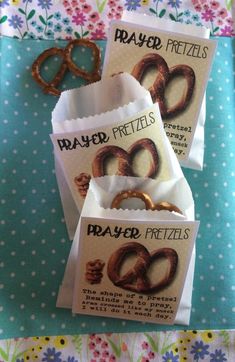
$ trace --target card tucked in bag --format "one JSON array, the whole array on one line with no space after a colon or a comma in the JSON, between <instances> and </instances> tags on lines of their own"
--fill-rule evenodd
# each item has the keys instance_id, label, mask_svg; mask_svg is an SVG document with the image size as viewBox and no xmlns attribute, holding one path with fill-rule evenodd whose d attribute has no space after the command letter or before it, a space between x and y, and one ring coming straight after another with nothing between
<instances>
[{"instance_id":1,"label":"card tucked in bag","mask_svg":"<svg viewBox=\"0 0 235 362\"><path fill-rule=\"evenodd\" d=\"M181 165L192 168L203 169L204 139L205 105L204 95L216 45L215 41L206 39L209 35L209 30L201 27L182 24L172 21L164 21L152 16L130 12L124 12L122 19L111 23L106 50L102 77L108 76L123 71L131 74L150 91L154 103L158 102L166 133Z\"/></svg>"},{"instance_id":2,"label":"card tucked in bag","mask_svg":"<svg viewBox=\"0 0 235 362\"><path fill-rule=\"evenodd\" d=\"M64 209L65 219L72 239L89 185L90 178L116 174L126 176L140 176L160 180L170 180L180 167L164 131L158 105L153 103L149 93L135 78L128 74L120 74L81 88L63 92L52 114L53 133L51 137L54 145L56 164L57 177Z\"/></svg>"},{"instance_id":3,"label":"card tucked in bag","mask_svg":"<svg viewBox=\"0 0 235 362\"><path fill-rule=\"evenodd\" d=\"M61 286L57 302L57 306L72 308L74 313L114 317L163 324L189 324L195 255L194 243L199 223L194 221L194 205L190 189L183 176L166 181L159 181L143 178L112 176L106 176L92 180L84 205L67 266L65 276ZM120 206L125 209L116 209Z\"/></svg>"}]
</instances>

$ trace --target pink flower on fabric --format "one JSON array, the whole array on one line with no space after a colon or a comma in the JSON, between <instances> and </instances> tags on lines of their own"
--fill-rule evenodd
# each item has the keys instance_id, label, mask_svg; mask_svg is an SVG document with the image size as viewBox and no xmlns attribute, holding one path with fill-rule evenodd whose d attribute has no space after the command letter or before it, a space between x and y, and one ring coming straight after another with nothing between
<instances>
[{"instance_id":1,"label":"pink flower on fabric","mask_svg":"<svg viewBox=\"0 0 235 362\"><path fill-rule=\"evenodd\" d=\"M106 350L102 352L102 357L107 358L109 355L109 351Z\"/></svg>"},{"instance_id":2,"label":"pink flower on fabric","mask_svg":"<svg viewBox=\"0 0 235 362\"><path fill-rule=\"evenodd\" d=\"M89 19L90 21L94 23L98 21L99 20L99 16L98 12L94 12L90 14Z\"/></svg>"},{"instance_id":3,"label":"pink flower on fabric","mask_svg":"<svg viewBox=\"0 0 235 362\"><path fill-rule=\"evenodd\" d=\"M96 29L95 31L91 33L91 39L93 40L98 39L102 40L100 39L104 39L106 38L105 34L102 29Z\"/></svg>"},{"instance_id":4,"label":"pink flower on fabric","mask_svg":"<svg viewBox=\"0 0 235 362\"><path fill-rule=\"evenodd\" d=\"M218 8L220 5L218 1L211 1L210 5L211 3L211 8L215 10L218 9Z\"/></svg>"},{"instance_id":5,"label":"pink flower on fabric","mask_svg":"<svg viewBox=\"0 0 235 362\"><path fill-rule=\"evenodd\" d=\"M225 27L220 29L221 31L221 35L224 36L235 36L235 33L232 27L230 26L225 26Z\"/></svg>"},{"instance_id":6,"label":"pink flower on fabric","mask_svg":"<svg viewBox=\"0 0 235 362\"><path fill-rule=\"evenodd\" d=\"M143 357L142 356L141 362L149 362L149 358Z\"/></svg>"},{"instance_id":7,"label":"pink flower on fabric","mask_svg":"<svg viewBox=\"0 0 235 362\"><path fill-rule=\"evenodd\" d=\"M223 8L219 11L217 12L219 13L217 13L219 17L223 18L224 20L225 16L226 18L228 14L226 9L224 8Z\"/></svg>"},{"instance_id":8,"label":"pink flower on fabric","mask_svg":"<svg viewBox=\"0 0 235 362\"><path fill-rule=\"evenodd\" d=\"M202 10L201 4L200 6L199 4L195 6L195 10L199 12Z\"/></svg>"},{"instance_id":9,"label":"pink flower on fabric","mask_svg":"<svg viewBox=\"0 0 235 362\"><path fill-rule=\"evenodd\" d=\"M71 8L67 8L66 11L66 12L68 15L72 15L73 14L73 10Z\"/></svg>"},{"instance_id":10,"label":"pink flower on fabric","mask_svg":"<svg viewBox=\"0 0 235 362\"><path fill-rule=\"evenodd\" d=\"M198 0L192 0L192 4L195 5L199 4L198 3Z\"/></svg>"},{"instance_id":11,"label":"pink flower on fabric","mask_svg":"<svg viewBox=\"0 0 235 362\"><path fill-rule=\"evenodd\" d=\"M64 0L63 3L64 6L66 7L70 5L68 0Z\"/></svg>"},{"instance_id":12,"label":"pink flower on fabric","mask_svg":"<svg viewBox=\"0 0 235 362\"><path fill-rule=\"evenodd\" d=\"M95 344L95 343L91 341L88 345L89 349L92 350L94 349L96 345Z\"/></svg>"},{"instance_id":13,"label":"pink flower on fabric","mask_svg":"<svg viewBox=\"0 0 235 362\"><path fill-rule=\"evenodd\" d=\"M82 12L78 11L75 13L77 14L72 17L72 22L76 24L77 25L81 25L83 26L85 24L86 20L86 18Z\"/></svg>"},{"instance_id":14,"label":"pink flower on fabric","mask_svg":"<svg viewBox=\"0 0 235 362\"><path fill-rule=\"evenodd\" d=\"M105 25L103 21L101 21L97 23L97 25L98 29L102 29L102 31L105 27Z\"/></svg>"},{"instance_id":15,"label":"pink flower on fabric","mask_svg":"<svg viewBox=\"0 0 235 362\"><path fill-rule=\"evenodd\" d=\"M234 22L233 22L232 18L228 18L227 20L226 18L226 22L231 25L233 25Z\"/></svg>"},{"instance_id":16,"label":"pink flower on fabric","mask_svg":"<svg viewBox=\"0 0 235 362\"><path fill-rule=\"evenodd\" d=\"M141 348L147 350L149 348L149 344L145 341L144 341L141 346L143 347Z\"/></svg>"},{"instance_id":17,"label":"pink flower on fabric","mask_svg":"<svg viewBox=\"0 0 235 362\"><path fill-rule=\"evenodd\" d=\"M78 5L78 1L76 0L72 0L72 2L71 3L73 7L79 6Z\"/></svg>"},{"instance_id":18,"label":"pink flower on fabric","mask_svg":"<svg viewBox=\"0 0 235 362\"><path fill-rule=\"evenodd\" d=\"M101 343L102 341L101 337L97 336L95 341L96 341L97 344Z\"/></svg>"},{"instance_id":19,"label":"pink flower on fabric","mask_svg":"<svg viewBox=\"0 0 235 362\"><path fill-rule=\"evenodd\" d=\"M223 21L220 19L218 19L217 22L217 24L221 26L222 24L223 26Z\"/></svg>"},{"instance_id":20,"label":"pink flower on fabric","mask_svg":"<svg viewBox=\"0 0 235 362\"><path fill-rule=\"evenodd\" d=\"M95 357L99 357L100 355L100 354L99 350L95 350L93 353L94 358Z\"/></svg>"},{"instance_id":21,"label":"pink flower on fabric","mask_svg":"<svg viewBox=\"0 0 235 362\"><path fill-rule=\"evenodd\" d=\"M87 28L90 30L93 30L94 29L94 25L92 24L88 24Z\"/></svg>"},{"instance_id":22,"label":"pink flower on fabric","mask_svg":"<svg viewBox=\"0 0 235 362\"><path fill-rule=\"evenodd\" d=\"M116 19L121 19L122 15L121 13L116 13L115 16Z\"/></svg>"},{"instance_id":23,"label":"pink flower on fabric","mask_svg":"<svg viewBox=\"0 0 235 362\"><path fill-rule=\"evenodd\" d=\"M202 19L204 19L206 21L213 21L215 19L215 15L213 11L211 9L207 9L206 11L202 13Z\"/></svg>"},{"instance_id":24,"label":"pink flower on fabric","mask_svg":"<svg viewBox=\"0 0 235 362\"><path fill-rule=\"evenodd\" d=\"M101 345L101 348L107 348L108 347L108 343L105 341L103 341Z\"/></svg>"},{"instance_id":25,"label":"pink flower on fabric","mask_svg":"<svg viewBox=\"0 0 235 362\"><path fill-rule=\"evenodd\" d=\"M88 4L83 4L82 7L83 12L85 13L89 13L91 11L92 7Z\"/></svg>"},{"instance_id":26,"label":"pink flower on fabric","mask_svg":"<svg viewBox=\"0 0 235 362\"><path fill-rule=\"evenodd\" d=\"M149 360L150 359L154 359L155 355L155 353L151 351L148 353Z\"/></svg>"},{"instance_id":27,"label":"pink flower on fabric","mask_svg":"<svg viewBox=\"0 0 235 362\"><path fill-rule=\"evenodd\" d=\"M116 357L113 355L111 355L109 359L109 362L115 362L116 361Z\"/></svg>"},{"instance_id":28,"label":"pink flower on fabric","mask_svg":"<svg viewBox=\"0 0 235 362\"><path fill-rule=\"evenodd\" d=\"M107 15L108 19L110 19L110 20L114 18L114 16L110 11Z\"/></svg>"}]
</instances>

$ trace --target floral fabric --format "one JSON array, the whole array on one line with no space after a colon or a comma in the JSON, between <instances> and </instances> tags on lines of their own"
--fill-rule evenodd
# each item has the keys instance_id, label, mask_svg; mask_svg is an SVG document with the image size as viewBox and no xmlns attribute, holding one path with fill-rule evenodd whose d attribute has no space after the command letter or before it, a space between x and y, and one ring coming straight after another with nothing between
<instances>
[{"instance_id":1,"label":"floral fabric","mask_svg":"<svg viewBox=\"0 0 235 362\"><path fill-rule=\"evenodd\" d=\"M212 1L200 0L183 1L179 0L69 0L0 0L0 32L5 35L26 39L70 39L84 37L94 40L101 40L107 38L108 27L111 20L120 18L124 10L143 12L158 17L188 24L202 25L209 27L212 35L221 36L235 36L233 17L232 19L233 0Z\"/></svg>"},{"instance_id":2,"label":"floral fabric","mask_svg":"<svg viewBox=\"0 0 235 362\"><path fill-rule=\"evenodd\" d=\"M235 350L234 345L235 335L235 331L228 332L224 330L218 331L194 331L151 332L142 334L138 333L128 334L102 334L98 335L94 334L87 335L47 336L10 340L0 341L0 358L1 362L23 362L27 361L58 362L79 362L83 361L90 362L123 362L127 361L144 362L158 361L167 362L200 361L218 362L235 361Z\"/></svg>"}]
</instances>

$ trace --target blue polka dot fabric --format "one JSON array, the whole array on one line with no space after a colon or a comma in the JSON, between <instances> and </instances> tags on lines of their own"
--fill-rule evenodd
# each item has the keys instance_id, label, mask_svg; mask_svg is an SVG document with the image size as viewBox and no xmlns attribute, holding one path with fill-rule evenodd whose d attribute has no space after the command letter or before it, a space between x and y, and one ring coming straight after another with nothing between
<instances>
[{"instance_id":1,"label":"blue polka dot fabric","mask_svg":"<svg viewBox=\"0 0 235 362\"><path fill-rule=\"evenodd\" d=\"M53 150L49 135L51 131L51 113L57 100L54 96L45 95L31 77L31 64L43 50L56 45L54 41L20 40L4 37L1 40L1 96L0 119L1 128L0 139L0 177L1 221L0 244L0 338L21 337L32 335L48 335L115 332L134 332L170 329L170 327L113 319L83 316L73 316L70 310L58 309L55 306L58 289L62 279L71 244L68 238L55 176ZM184 169L185 175L192 189L196 206L196 217L201 223L196 246L197 252L192 311L190 329L206 329L235 328L235 234L234 230L235 212L235 114L234 73L235 41L230 38L220 38L207 90L207 106L205 164L202 172ZM62 89L83 85L81 80L68 74L63 83ZM85 49L78 59L84 67L91 61L89 52ZM52 61L53 68L46 64L42 70L46 73L58 66L60 60L55 57ZM105 49L105 41L96 42L101 47L103 58ZM58 41L56 46L61 47L66 45L66 41ZM171 327L181 329L182 325Z\"/></svg>"}]
</instances>

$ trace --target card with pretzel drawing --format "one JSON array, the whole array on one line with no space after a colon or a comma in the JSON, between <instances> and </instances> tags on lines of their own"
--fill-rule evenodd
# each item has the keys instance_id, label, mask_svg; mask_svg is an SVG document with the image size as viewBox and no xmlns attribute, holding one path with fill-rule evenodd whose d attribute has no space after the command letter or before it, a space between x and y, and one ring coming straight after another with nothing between
<instances>
[{"instance_id":1,"label":"card with pretzel drawing","mask_svg":"<svg viewBox=\"0 0 235 362\"><path fill-rule=\"evenodd\" d=\"M141 89L145 90L144 95L148 94L149 98L148 103L143 96L139 105L135 104L136 94L130 103L131 113L123 106L108 112L95 115L90 118L86 117L79 119L66 120L60 128L54 124L54 128L57 132L50 135L54 146L56 157L61 166L71 193L79 211L81 210L89 185L91 178L115 174L126 176L139 176L162 180L171 179L175 174L180 173L178 162L164 132L158 106L153 104L148 92L131 76L127 75L128 84L135 83L135 92L141 94ZM120 78L125 78L125 75L119 75L108 81L110 91L118 85L121 94L123 85L127 92L126 81L121 87ZM93 112L89 108L89 101L93 87L100 87L100 91L104 89L102 83L93 85L88 85L89 93L88 106L88 111ZM69 107L62 102L59 110ZM67 98L71 105L71 99L66 91ZM68 132L60 132L64 128ZM79 90L82 94L85 88ZM114 78L119 79L117 84ZM66 121L70 126L65 126ZM111 92L112 98L115 93Z\"/></svg>"},{"instance_id":2,"label":"card with pretzel drawing","mask_svg":"<svg viewBox=\"0 0 235 362\"><path fill-rule=\"evenodd\" d=\"M77 256L72 311L76 313L110 317L164 324L188 324L190 315L194 258L193 249L199 223L193 220L192 206L193 202L185 179L179 179L174 185L166 182L162 189L162 183L155 180L146 180L126 177L122 180L115 176L111 179L107 177L93 180L90 187L82 212L80 222L80 228L77 238L78 252ZM90 212L92 206L92 216Z\"/></svg>"},{"instance_id":3,"label":"card with pretzel drawing","mask_svg":"<svg viewBox=\"0 0 235 362\"><path fill-rule=\"evenodd\" d=\"M193 33L197 27L192 28L170 21L171 30L167 31L168 22L164 22L164 28L160 30L159 21L151 16L141 16L137 14L127 15L123 20L111 22L106 51L102 76L106 77L121 72L127 72L131 74L145 87L150 91L153 101L158 103L163 121L165 130L178 159L182 165L198 169L202 168L202 158L198 160L199 154L203 154L203 123L204 115L200 115L201 108L216 46L216 41L189 35ZM200 150L197 148L200 143ZM175 33L173 29L178 29ZM193 161L189 162L192 157Z\"/></svg>"}]
</instances>

